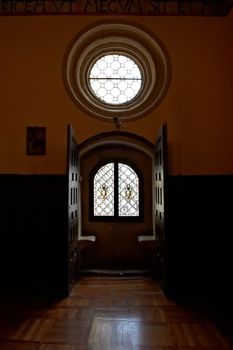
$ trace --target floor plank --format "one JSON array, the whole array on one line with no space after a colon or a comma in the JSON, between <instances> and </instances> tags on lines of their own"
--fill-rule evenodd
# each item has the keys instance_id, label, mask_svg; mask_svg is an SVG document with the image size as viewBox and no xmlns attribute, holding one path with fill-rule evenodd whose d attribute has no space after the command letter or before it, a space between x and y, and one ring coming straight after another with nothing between
<instances>
[{"instance_id":1,"label":"floor plank","mask_svg":"<svg viewBox=\"0 0 233 350\"><path fill-rule=\"evenodd\" d=\"M1 300L0 327L0 350L229 350L230 347L222 336L211 322L196 310L186 307L179 306L165 296L159 286L153 279L140 277L129 278L115 277L92 277L81 277L74 287L69 297L61 300L51 301L43 299L25 298L9 302L11 300Z\"/></svg>"}]
</instances>

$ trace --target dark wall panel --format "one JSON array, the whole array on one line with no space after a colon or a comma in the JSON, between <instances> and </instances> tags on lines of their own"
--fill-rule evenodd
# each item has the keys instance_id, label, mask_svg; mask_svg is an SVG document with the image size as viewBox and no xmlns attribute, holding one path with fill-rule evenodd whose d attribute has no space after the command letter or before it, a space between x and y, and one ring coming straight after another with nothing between
<instances>
[{"instance_id":1,"label":"dark wall panel","mask_svg":"<svg viewBox=\"0 0 233 350\"><path fill-rule=\"evenodd\" d=\"M1 291L21 292L41 292L48 291L59 294L62 293L64 278L66 274L67 244L67 219L66 176L47 175L36 176L24 175L0 175L0 202L1 224L0 242L1 248L0 264L1 282Z\"/></svg>"},{"instance_id":2,"label":"dark wall panel","mask_svg":"<svg viewBox=\"0 0 233 350\"><path fill-rule=\"evenodd\" d=\"M173 176L168 178L167 201L168 201L167 218L167 242L168 262L167 267L168 273L167 286L168 294L174 295L180 298L204 299L214 303L226 301L226 305L232 298L231 278L233 271L233 252L231 240L233 231L232 214L233 182L233 175L224 176Z\"/></svg>"}]
</instances>

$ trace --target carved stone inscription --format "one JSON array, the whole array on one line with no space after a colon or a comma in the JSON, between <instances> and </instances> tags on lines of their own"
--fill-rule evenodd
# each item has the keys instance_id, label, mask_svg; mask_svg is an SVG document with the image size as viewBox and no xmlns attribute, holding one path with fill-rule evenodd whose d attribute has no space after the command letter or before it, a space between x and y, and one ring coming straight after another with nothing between
<instances>
[{"instance_id":1,"label":"carved stone inscription","mask_svg":"<svg viewBox=\"0 0 233 350\"><path fill-rule=\"evenodd\" d=\"M96 15L112 15L116 14L127 15L185 15L222 16L227 14L232 6L232 1L225 1L213 0L209 1L205 0L137 0L57 0L46 0L42 1L28 0L0 0L0 16L21 15L62 15L66 14L81 15L95 14Z\"/></svg>"}]
</instances>

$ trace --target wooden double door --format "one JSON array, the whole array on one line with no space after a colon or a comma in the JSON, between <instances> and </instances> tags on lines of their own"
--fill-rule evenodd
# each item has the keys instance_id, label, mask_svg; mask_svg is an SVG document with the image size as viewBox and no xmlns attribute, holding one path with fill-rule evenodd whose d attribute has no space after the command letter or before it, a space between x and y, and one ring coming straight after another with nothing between
<instances>
[{"instance_id":1,"label":"wooden double door","mask_svg":"<svg viewBox=\"0 0 233 350\"><path fill-rule=\"evenodd\" d=\"M79 269L88 270L116 270L124 272L131 270L154 270L161 284L165 284L166 274L166 259L165 210L166 206L165 189L167 170L166 164L167 154L167 148L166 125L162 125L159 131L155 146L147 144L147 153L140 150L140 138L135 140L136 146L129 142L115 143L114 138L132 137L129 133L121 132L105 134L106 143L101 142L93 147L79 146L72 127L68 125L67 138L67 170L68 186L67 191L68 199L68 227L67 280L68 292L70 291L78 276ZM90 173L99 161L110 159L123 159L132 161L142 171L143 179L143 192L141 200L143 201L143 218L138 221L121 222L97 221L91 219L90 214L91 197L90 188ZM96 243L90 248L80 252L79 237L88 235L96 235ZM150 254L138 242L138 237L142 235L155 237L154 249ZM83 149L88 150L83 153Z\"/></svg>"}]
</instances>

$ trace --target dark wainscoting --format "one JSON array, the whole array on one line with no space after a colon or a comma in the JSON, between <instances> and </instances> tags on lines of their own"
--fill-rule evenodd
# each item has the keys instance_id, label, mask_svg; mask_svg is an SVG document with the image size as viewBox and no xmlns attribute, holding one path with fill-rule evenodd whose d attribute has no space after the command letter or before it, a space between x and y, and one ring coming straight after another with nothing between
<instances>
[{"instance_id":1,"label":"dark wainscoting","mask_svg":"<svg viewBox=\"0 0 233 350\"><path fill-rule=\"evenodd\" d=\"M231 243L233 232L233 208L232 204L233 194L233 175L222 175L218 176L213 175L209 176L169 176L166 196L167 194L167 222L166 233L167 256L166 273L167 278L166 289L167 295L181 302L191 301L200 305L202 304L217 313L221 313L224 318L228 317L232 318L233 289L232 285L233 267L233 244Z\"/></svg>"},{"instance_id":2,"label":"dark wainscoting","mask_svg":"<svg viewBox=\"0 0 233 350\"><path fill-rule=\"evenodd\" d=\"M65 287L67 262L67 253L68 249L67 244L67 185L66 176L54 175L0 175L0 211L1 223L0 244L1 248L0 261L0 280L2 293L54 293L58 295L63 293Z\"/></svg>"},{"instance_id":3,"label":"dark wainscoting","mask_svg":"<svg viewBox=\"0 0 233 350\"><path fill-rule=\"evenodd\" d=\"M167 207L166 248L167 254L165 291L167 295L180 300L191 299L195 300L199 299L214 303L227 303L233 296L231 284L233 265L233 250L231 241L233 232L233 212L232 208L233 188L233 175L223 176L169 176L167 187ZM1 250L0 259L0 274L1 292L19 292L28 293L44 291L48 289L57 294L62 294L67 287L67 177L62 175L0 175L0 216L1 220L0 245Z\"/></svg>"}]
</instances>

